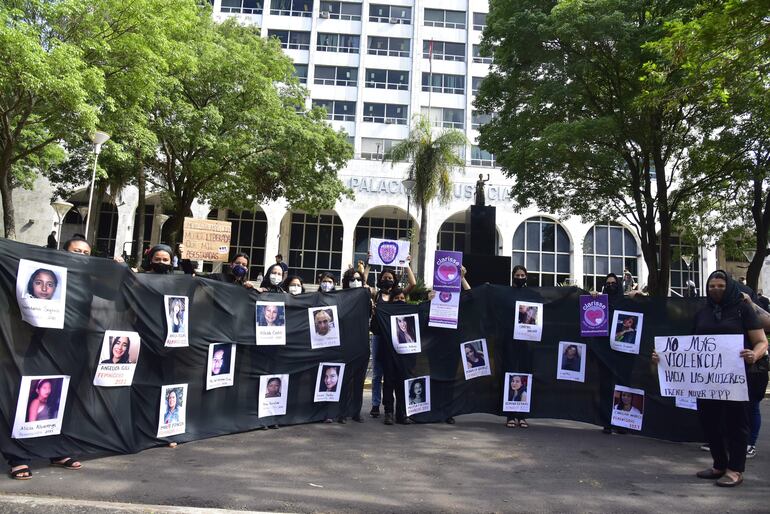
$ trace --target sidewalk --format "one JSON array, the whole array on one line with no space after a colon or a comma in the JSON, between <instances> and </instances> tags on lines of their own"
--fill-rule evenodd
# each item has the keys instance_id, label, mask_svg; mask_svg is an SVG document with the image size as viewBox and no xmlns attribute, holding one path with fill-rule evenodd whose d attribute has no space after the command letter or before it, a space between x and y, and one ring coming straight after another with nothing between
<instances>
[{"instance_id":1,"label":"sidewalk","mask_svg":"<svg viewBox=\"0 0 770 514\"><path fill-rule=\"evenodd\" d=\"M766 512L770 493L770 437L760 437L757 457L748 461L745 484L734 490L719 489L710 481L696 479L693 473L710 465L710 457L694 443L672 443L628 435L603 435L598 427L566 421L533 419L529 429L503 427L504 418L488 415L458 416L456 425L438 424L388 427L366 416L365 424L313 424L250 432L184 444L174 448L160 447L134 455L105 457L86 461L81 472L47 467L44 462L33 462L34 480L23 482L0 478L0 512L154 512L166 505L184 508L164 512L193 512L190 508L291 512L531 512L535 511L626 512L717 512L721 511ZM763 415L770 416L770 403L763 401Z\"/></svg>"}]
</instances>

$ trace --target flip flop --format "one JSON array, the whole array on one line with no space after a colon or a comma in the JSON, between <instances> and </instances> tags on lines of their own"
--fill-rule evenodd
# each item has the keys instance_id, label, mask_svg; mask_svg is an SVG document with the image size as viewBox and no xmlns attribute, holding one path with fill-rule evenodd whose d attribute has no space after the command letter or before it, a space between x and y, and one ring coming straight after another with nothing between
<instances>
[{"instance_id":1,"label":"flip flop","mask_svg":"<svg viewBox=\"0 0 770 514\"><path fill-rule=\"evenodd\" d=\"M739 485L743 482L743 477L741 473L738 473L738 477L734 479L726 474L720 478L716 481L716 485L722 487L735 487Z\"/></svg>"},{"instance_id":2,"label":"flip flop","mask_svg":"<svg viewBox=\"0 0 770 514\"><path fill-rule=\"evenodd\" d=\"M519 426L522 428L529 428L529 426L526 420L525 419L521 419L520 421L519 419Z\"/></svg>"},{"instance_id":3,"label":"flip flop","mask_svg":"<svg viewBox=\"0 0 770 514\"><path fill-rule=\"evenodd\" d=\"M78 470L82 468L82 464L70 457L66 457L63 461L53 461L55 460L50 461L50 465L54 467L59 467L70 470Z\"/></svg>"},{"instance_id":4,"label":"flip flop","mask_svg":"<svg viewBox=\"0 0 770 514\"><path fill-rule=\"evenodd\" d=\"M27 466L14 470L10 470L9 475L12 479L19 480L28 480L32 478L32 474L31 469Z\"/></svg>"}]
</instances>

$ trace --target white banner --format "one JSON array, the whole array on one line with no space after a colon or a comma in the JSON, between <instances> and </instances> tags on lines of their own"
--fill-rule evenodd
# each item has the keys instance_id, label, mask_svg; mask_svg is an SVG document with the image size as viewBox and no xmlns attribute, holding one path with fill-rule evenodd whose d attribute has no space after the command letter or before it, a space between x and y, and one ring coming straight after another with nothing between
<instances>
[{"instance_id":1,"label":"white banner","mask_svg":"<svg viewBox=\"0 0 770 514\"><path fill-rule=\"evenodd\" d=\"M660 358L658 368L661 396L667 396L736 401L748 401L748 394L744 361L739 354L744 347L742 334L729 334L727 335L708 335L664 336L655 338L655 348Z\"/></svg>"}]
</instances>

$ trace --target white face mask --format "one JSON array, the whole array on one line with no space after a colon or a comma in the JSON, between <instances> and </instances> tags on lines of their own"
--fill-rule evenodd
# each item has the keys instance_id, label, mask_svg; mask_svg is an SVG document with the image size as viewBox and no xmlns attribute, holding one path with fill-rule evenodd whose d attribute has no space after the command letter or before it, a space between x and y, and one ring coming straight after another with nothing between
<instances>
[{"instance_id":1,"label":"white face mask","mask_svg":"<svg viewBox=\"0 0 770 514\"><path fill-rule=\"evenodd\" d=\"M362 281L358 280L353 280L350 284L351 287L354 288L362 287Z\"/></svg>"},{"instance_id":2,"label":"white face mask","mask_svg":"<svg viewBox=\"0 0 770 514\"><path fill-rule=\"evenodd\" d=\"M291 285L293 286L289 286L288 290L291 295L297 295L301 294L301 286L297 285Z\"/></svg>"},{"instance_id":3,"label":"white face mask","mask_svg":"<svg viewBox=\"0 0 770 514\"><path fill-rule=\"evenodd\" d=\"M323 292L328 292L333 291L335 287L333 283L327 282L322 282L320 286L320 287Z\"/></svg>"},{"instance_id":4,"label":"white face mask","mask_svg":"<svg viewBox=\"0 0 770 514\"><path fill-rule=\"evenodd\" d=\"M278 274L271 274L270 277L270 283L275 286L279 285L282 281L283 279L282 275Z\"/></svg>"}]
</instances>

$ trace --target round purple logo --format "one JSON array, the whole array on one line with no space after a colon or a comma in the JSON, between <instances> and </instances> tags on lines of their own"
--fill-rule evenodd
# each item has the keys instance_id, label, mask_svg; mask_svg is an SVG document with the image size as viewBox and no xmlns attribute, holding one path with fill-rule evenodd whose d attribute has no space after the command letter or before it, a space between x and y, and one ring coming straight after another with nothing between
<instances>
[{"instance_id":1,"label":"round purple logo","mask_svg":"<svg viewBox=\"0 0 770 514\"><path fill-rule=\"evenodd\" d=\"M452 293L448 292L441 292L439 295L439 300L444 303L448 303L452 298Z\"/></svg>"}]
</instances>

